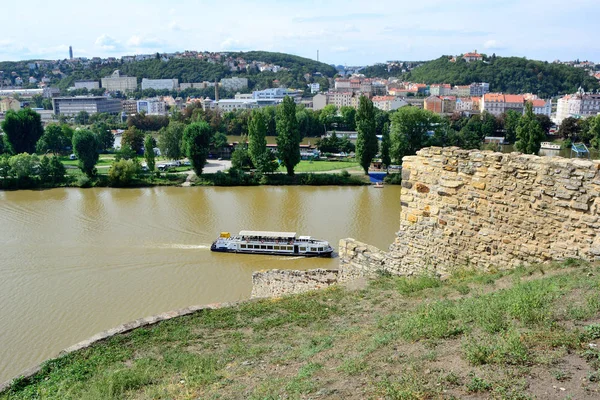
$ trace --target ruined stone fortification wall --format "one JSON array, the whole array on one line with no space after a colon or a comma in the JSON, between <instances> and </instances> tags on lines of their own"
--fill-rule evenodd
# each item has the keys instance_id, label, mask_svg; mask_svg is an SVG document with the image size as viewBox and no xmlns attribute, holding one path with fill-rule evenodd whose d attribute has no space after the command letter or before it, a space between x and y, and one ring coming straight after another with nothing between
<instances>
[{"instance_id":1,"label":"ruined stone fortification wall","mask_svg":"<svg viewBox=\"0 0 600 400\"><path fill-rule=\"evenodd\" d=\"M319 269L303 271L295 270L276 270L254 272L252 278L252 298L277 297L290 294L301 293L312 290L322 289L337 283L339 270L331 270Z\"/></svg>"},{"instance_id":2,"label":"ruined stone fortification wall","mask_svg":"<svg viewBox=\"0 0 600 400\"><path fill-rule=\"evenodd\" d=\"M388 255L381 250L373 246L349 238L340 240L339 245L339 269L340 273L339 278L339 282L347 282L361 278L372 278L380 271L386 269L385 261Z\"/></svg>"},{"instance_id":3,"label":"ruined stone fortification wall","mask_svg":"<svg viewBox=\"0 0 600 400\"><path fill-rule=\"evenodd\" d=\"M446 275L453 267L469 265L480 269L495 268L510 268L522 263L532 263L570 258L600 260L599 214L600 210L600 162L587 160L541 157L517 153L505 154L486 151L469 151L456 148L427 148L403 159L403 182L400 229L385 262L387 271L402 274L431 270Z\"/></svg>"}]
</instances>

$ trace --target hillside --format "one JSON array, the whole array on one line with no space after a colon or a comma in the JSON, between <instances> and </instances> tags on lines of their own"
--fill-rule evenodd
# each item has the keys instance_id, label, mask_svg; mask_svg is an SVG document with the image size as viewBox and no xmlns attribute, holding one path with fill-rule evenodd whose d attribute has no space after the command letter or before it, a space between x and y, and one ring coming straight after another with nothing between
<instances>
[{"instance_id":1,"label":"hillside","mask_svg":"<svg viewBox=\"0 0 600 400\"><path fill-rule=\"evenodd\" d=\"M92 63L84 66L64 60L56 62L48 61L43 62L40 69L29 69L30 61L8 62L0 62L0 71L5 71L5 76L14 71L20 76L25 77L34 76L39 80L44 76L50 77L53 84L63 89L72 86L76 80L92 79L97 80L109 75L117 68L124 74L137 77L140 82L143 77L152 79L169 78L177 78L181 82L198 82L219 80L226 77L237 76L248 77L250 88L260 88L271 87L273 80L278 79L280 84L289 87L304 88L306 84L305 74L321 73L325 77L333 77L337 71L329 65L305 58L289 54L257 51L241 53L226 53L233 58L241 57L249 63L253 61L275 64L288 69L287 71L271 72L260 72L256 70L234 72L227 66L220 62L214 62L193 58L173 59L166 61L155 59L125 63L119 61L106 64ZM62 77L52 73L52 69L58 69L65 75ZM325 86L327 80L322 78L321 80Z\"/></svg>"},{"instance_id":2,"label":"hillside","mask_svg":"<svg viewBox=\"0 0 600 400\"><path fill-rule=\"evenodd\" d=\"M122 334L88 348L45 363L39 373L32 378L15 380L9 391L0 395L0 400L41 398L48 399L111 398L117 399L192 398L286 399L325 398L450 399L454 398L487 399L589 399L598 398L600 387L600 301L598 295L600 284L600 267L569 260L563 263L484 274L461 268L445 282L431 277L405 278L382 276L361 289L336 288L273 300L254 301L227 308L202 311Z\"/></svg>"},{"instance_id":3,"label":"hillside","mask_svg":"<svg viewBox=\"0 0 600 400\"><path fill-rule=\"evenodd\" d=\"M545 98L559 94L574 93L581 85L587 92L600 88L599 81L582 69L561 64L557 64L514 57L490 57L485 61L468 63L460 58L455 62L451 62L446 55L435 60L429 61L405 74L390 73L389 76L398 76L407 81L429 83L448 83L454 85L465 85L475 82L488 82L492 91L510 93L533 93ZM371 73L368 69L364 73Z\"/></svg>"}]
</instances>

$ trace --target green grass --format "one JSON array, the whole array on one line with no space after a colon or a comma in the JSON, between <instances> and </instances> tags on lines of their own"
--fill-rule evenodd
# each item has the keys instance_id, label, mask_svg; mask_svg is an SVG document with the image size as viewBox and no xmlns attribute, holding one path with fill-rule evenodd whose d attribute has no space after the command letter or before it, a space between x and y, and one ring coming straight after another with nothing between
<instances>
[{"instance_id":1,"label":"green grass","mask_svg":"<svg viewBox=\"0 0 600 400\"><path fill-rule=\"evenodd\" d=\"M537 266L487 274L462 271L443 281L433 277L406 278L382 276L370 282L366 288L352 291L339 287L278 299L247 302L234 307L199 312L119 335L86 349L45 363L41 372L30 379L17 379L8 392L0 395L0 400L37 398L54 399L237 398L241 399L364 398L413 399L471 397L513 399L544 398L535 388L560 384L573 399L600 394L600 350L587 344L600 341L600 302L596 300L600 286L600 268L595 265L569 262L561 265ZM563 360L568 356L581 358L578 369Z\"/></svg>"},{"instance_id":2,"label":"green grass","mask_svg":"<svg viewBox=\"0 0 600 400\"><path fill-rule=\"evenodd\" d=\"M320 172L338 170L342 169L358 167L360 165L356 162L344 161L300 161L300 163L296 166L294 171L297 173L314 172ZM286 172L285 166L281 166L278 171L281 172Z\"/></svg>"}]
</instances>

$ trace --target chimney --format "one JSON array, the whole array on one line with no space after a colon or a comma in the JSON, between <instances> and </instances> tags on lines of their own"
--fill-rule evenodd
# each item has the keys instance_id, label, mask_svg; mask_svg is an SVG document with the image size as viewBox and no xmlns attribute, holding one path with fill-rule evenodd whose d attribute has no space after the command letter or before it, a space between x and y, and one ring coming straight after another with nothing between
<instances>
[{"instance_id":1,"label":"chimney","mask_svg":"<svg viewBox=\"0 0 600 400\"><path fill-rule=\"evenodd\" d=\"M217 80L215 80L215 102L218 102L219 100L219 88Z\"/></svg>"}]
</instances>

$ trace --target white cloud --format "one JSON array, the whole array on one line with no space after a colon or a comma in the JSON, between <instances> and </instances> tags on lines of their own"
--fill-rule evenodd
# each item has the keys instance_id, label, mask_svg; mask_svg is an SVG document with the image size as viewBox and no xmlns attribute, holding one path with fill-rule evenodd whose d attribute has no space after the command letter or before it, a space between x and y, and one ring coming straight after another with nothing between
<instances>
[{"instance_id":1,"label":"white cloud","mask_svg":"<svg viewBox=\"0 0 600 400\"><path fill-rule=\"evenodd\" d=\"M239 40L231 38L228 38L220 44L220 48L225 51L234 51L245 50L246 48Z\"/></svg>"},{"instance_id":2,"label":"white cloud","mask_svg":"<svg viewBox=\"0 0 600 400\"><path fill-rule=\"evenodd\" d=\"M146 37L139 35L134 35L128 40L127 45L131 47L148 49L149 48L154 48L161 47L164 43L160 39L151 37Z\"/></svg>"},{"instance_id":3,"label":"white cloud","mask_svg":"<svg viewBox=\"0 0 600 400\"><path fill-rule=\"evenodd\" d=\"M95 42L95 45L107 51L118 51L121 47L121 43L117 40L110 36L105 34L103 34L97 38Z\"/></svg>"},{"instance_id":4,"label":"white cloud","mask_svg":"<svg viewBox=\"0 0 600 400\"><path fill-rule=\"evenodd\" d=\"M504 47L501 43L494 39L490 39L492 40L487 40L484 44L484 48L488 50L494 50L503 49Z\"/></svg>"},{"instance_id":5,"label":"white cloud","mask_svg":"<svg viewBox=\"0 0 600 400\"><path fill-rule=\"evenodd\" d=\"M170 22L168 26L169 30L173 31L174 32L179 32L187 30L188 29L183 28L183 26L176 21L174 20Z\"/></svg>"}]
</instances>

